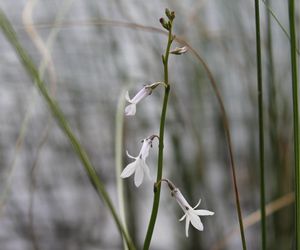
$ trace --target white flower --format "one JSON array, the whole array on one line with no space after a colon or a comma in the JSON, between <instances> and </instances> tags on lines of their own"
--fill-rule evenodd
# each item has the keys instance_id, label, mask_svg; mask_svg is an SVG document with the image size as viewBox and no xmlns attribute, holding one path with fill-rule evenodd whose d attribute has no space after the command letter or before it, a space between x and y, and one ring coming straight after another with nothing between
<instances>
[{"instance_id":1,"label":"white flower","mask_svg":"<svg viewBox=\"0 0 300 250\"><path fill-rule=\"evenodd\" d=\"M214 212L208 211L210 210L199 209L195 210L199 205L201 201L201 198L199 201L196 206L193 209L186 200L178 188L176 188L171 191L172 196L174 196L174 197L184 212L184 216L179 220L182 221L186 218L186 222L185 229L186 237L188 237L189 224L191 223L194 227L200 231L203 231L203 225L201 221L200 216L209 216L214 215Z\"/></svg>"},{"instance_id":2,"label":"white flower","mask_svg":"<svg viewBox=\"0 0 300 250\"><path fill-rule=\"evenodd\" d=\"M146 158L148 157L150 148L152 145L152 141L154 137L155 136L151 136L151 137L145 139L144 138L142 147L138 156L136 157L131 156L128 152L126 152L129 158L135 159L135 161L127 165L121 174L121 178L126 178L134 174L134 182L137 187L139 187L140 186L142 182L144 177L144 173L151 179L149 168L146 163Z\"/></svg>"},{"instance_id":3,"label":"white flower","mask_svg":"<svg viewBox=\"0 0 300 250\"><path fill-rule=\"evenodd\" d=\"M136 106L139 102L152 93L153 89L155 89L158 85L162 83L163 82L156 82L148 85L146 85L131 99L130 99L128 91L126 93L126 97L125 95L126 100L130 103L125 109L125 115L130 116L134 116L136 112Z\"/></svg>"}]
</instances>

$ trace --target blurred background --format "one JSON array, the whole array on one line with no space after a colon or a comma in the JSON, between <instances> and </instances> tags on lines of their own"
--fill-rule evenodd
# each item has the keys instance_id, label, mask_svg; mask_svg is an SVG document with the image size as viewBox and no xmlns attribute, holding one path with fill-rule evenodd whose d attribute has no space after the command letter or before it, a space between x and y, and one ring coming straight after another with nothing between
<instances>
[{"instance_id":1,"label":"blurred background","mask_svg":"<svg viewBox=\"0 0 300 250\"><path fill-rule=\"evenodd\" d=\"M184 38L196 50L209 66L223 98L230 125L243 217L247 216L259 209L258 127L254 1L241 1L191 0L185 1L85 0L1 0L0 6L12 23L22 44L32 57L79 139L117 206L116 173L116 127L124 121L122 137L122 167L130 162L125 153L127 149L131 155L138 155L142 139L158 132L163 93L163 88L159 87L137 107L136 117L115 118L119 107L124 106L124 90L128 90L131 97L145 84L164 80L161 56L165 49L167 37L159 32L111 21L129 22L160 28L159 20L167 6L176 12L174 29L176 34ZM113 220L91 185L83 167L20 63L13 49L1 32L0 39L0 214L0 250L102 249L107 250L122 249L122 242ZM159 213L150 249L241 249L240 235L236 229L238 224L228 154L220 108L205 70L189 51L186 55L170 57L170 71L171 93L167 116L165 144L164 175L176 184L193 207L202 198L200 207L214 211L215 216L203 218L204 231L200 232L191 227L189 239L185 237L185 223L178 221L183 212L170 195L168 188L163 186ZM265 133L266 185L266 200L270 203L284 197L277 211L271 213L267 219L269 249L292 249L294 231L293 200L293 146L289 39L272 14L276 16L284 28L288 30L288 1L270 0L260 2L261 14ZM153 184L147 179L139 189L135 188L132 177L124 180L128 226L139 250L143 244L152 206ZM260 249L260 221L253 219L245 231L249 249ZM147 160L152 176L156 176L158 145L156 140ZM299 28L300 15L299 2L296 8L296 21Z\"/></svg>"}]
</instances>

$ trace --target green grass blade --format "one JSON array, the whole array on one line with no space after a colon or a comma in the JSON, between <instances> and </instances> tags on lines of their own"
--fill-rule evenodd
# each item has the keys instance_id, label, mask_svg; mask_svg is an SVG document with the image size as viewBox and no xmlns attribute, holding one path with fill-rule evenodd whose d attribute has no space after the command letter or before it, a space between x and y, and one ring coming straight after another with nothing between
<instances>
[{"instance_id":1,"label":"green grass blade","mask_svg":"<svg viewBox=\"0 0 300 250\"><path fill-rule=\"evenodd\" d=\"M36 86L44 98L48 106L57 122L69 140L72 145L74 150L83 164L92 184L96 190L100 197L102 197L105 203L112 215L121 234L123 234L126 240L129 249L135 249L135 248L129 235L127 234L121 221L115 210L111 200L102 182L99 178L88 157L86 153L73 133L61 110L58 105L50 96L46 88L44 83L41 79L39 75L38 71L34 64L32 60L26 52L18 41L17 36L10 23L1 9L0 10L0 26L3 32L7 39L15 50L27 73L33 80Z\"/></svg>"},{"instance_id":2,"label":"green grass blade","mask_svg":"<svg viewBox=\"0 0 300 250\"><path fill-rule=\"evenodd\" d=\"M115 143L115 158L116 176L116 180L118 196L118 203L120 215L120 218L124 226L126 233L128 233L128 229L126 223L126 213L125 206L124 191L124 187L123 182L120 176L121 174L122 168L123 161L122 163L123 147L123 131L124 119L125 97L125 89L123 89L120 95L117 108L115 127L116 125L115 131L116 129L115 136L116 134ZM124 237L123 236L123 241L124 249L127 249L126 241Z\"/></svg>"},{"instance_id":3,"label":"green grass blade","mask_svg":"<svg viewBox=\"0 0 300 250\"><path fill-rule=\"evenodd\" d=\"M266 1L267 0L262 0L262 1L267 9L268 11L274 19L279 26L280 28L284 33L289 40L291 40L290 36L287 30L282 24L274 12ZM296 47L297 54L300 55L300 52L298 48Z\"/></svg>"}]
</instances>

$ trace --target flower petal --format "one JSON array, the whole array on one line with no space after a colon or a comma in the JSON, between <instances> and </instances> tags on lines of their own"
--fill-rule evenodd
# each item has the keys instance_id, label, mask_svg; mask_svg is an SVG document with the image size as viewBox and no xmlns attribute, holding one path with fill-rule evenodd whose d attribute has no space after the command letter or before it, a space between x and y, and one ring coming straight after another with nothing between
<instances>
[{"instance_id":1,"label":"flower petal","mask_svg":"<svg viewBox=\"0 0 300 250\"><path fill-rule=\"evenodd\" d=\"M183 221L185 219L186 215L186 212L179 220L179 221Z\"/></svg>"},{"instance_id":2,"label":"flower petal","mask_svg":"<svg viewBox=\"0 0 300 250\"><path fill-rule=\"evenodd\" d=\"M197 208L200 204L201 203L201 199L199 199L199 200L195 207L193 207L193 209Z\"/></svg>"},{"instance_id":3,"label":"flower petal","mask_svg":"<svg viewBox=\"0 0 300 250\"><path fill-rule=\"evenodd\" d=\"M143 144L139 154L141 157L142 158L145 160L149 155L149 153L151 145L151 139L147 138L143 140Z\"/></svg>"},{"instance_id":4,"label":"flower petal","mask_svg":"<svg viewBox=\"0 0 300 250\"><path fill-rule=\"evenodd\" d=\"M133 162L127 165L123 171L122 172L120 177L122 178L126 178L130 176L135 172L137 165L136 166L136 161Z\"/></svg>"},{"instance_id":5,"label":"flower petal","mask_svg":"<svg viewBox=\"0 0 300 250\"><path fill-rule=\"evenodd\" d=\"M188 207L188 209L192 209L182 194L178 188L177 188L172 191L177 202L185 213L186 213L187 209Z\"/></svg>"},{"instance_id":6,"label":"flower petal","mask_svg":"<svg viewBox=\"0 0 300 250\"><path fill-rule=\"evenodd\" d=\"M131 100L131 102L136 104L138 103L146 97L151 94L152 90L151 88L147 88L147 86L144 86Z\"/></svg>"},{"instance_id":7,"label":"flower petal","mask_svg":"<svg viewBox=\"0 0 300 250\"><path fill-rule=\"evenodd\" d=\"M141 185L141 184L143 180L144 175L144 171L141 165L139 165L141 164L137 162L137 166L135 171L134 182L137 188L138 187Z\"/></svg>"},{"instance_id":8,"label":"flower petal","mask_svg":"<svg viewBox=\"0 0 300 250\"><path fill-rule=\"evenodd\" d=\"M129 153L126 149L126 153L129 158L133 159L137 159L137 157L135 157L129 154Z\"/></svg>"},{"instance_id":9,"label":"flower petal","mask_svg":"<svg viewBox=\"0 0 300 250\"><path fill-rule=\"evenodd\" d=\"M201 216L209 216L214 215L214 212L208 210L200 209L198 210L196 210L194 211L196 215Z\"/></svg>"},{"instance_id":10,"label":"flower petal","mask_svg":"<svg viewBox=\"0 0 300 250\"><path fill-rule=\"evenodd\" d=\"M126 106L125 111L125 115L128 116L134 116L136 112L136 104L132 103L133 104L128 104L130 105Z\"/></svg>"},{"instance_id":11,"label":"flower petal","mask_svg":"<svg viewBox=\"0 0 300 250\"><path fill-rule=\"evenodd\" d=\"M194 227L200 231L203 231L203 225L200 219L201 218L197 216L195 212L194 214L194 211L192 211L189 213L189 217L191 221L191 223Z\"/></svg>"},{"instance_id":12,"label":"flower petal","mask_svg":"<svg viewBox=\"0 0 300 250\"><path fill-rule=\"evenodd\" d=\"M190 219L187 215L186 220L185 229L186 237L188 237L188 233L190 221Z\"/></svg>"},{"instance_id":13,"label":"flower petal","mask_svg":"<svg viewBox=\"0 0 300 250\"><path fill-rule=\"evenodd\" d=\"M144 172L149 179L150 180L152 180L152 177L151 177L149 168L145 161L144 160L142 164L143 170Z\"/></svg>"},{"instance_id":14,"label":"flower petal","mask_svg":"<svg viewBox=\"0 0 300 250\"><path fill-rule=\"evenodd\" d=\"M126 90L125 97L126 101L132 103L132 102L129 96L129 92L127 91Z\"/></svg>"}]
</instances>

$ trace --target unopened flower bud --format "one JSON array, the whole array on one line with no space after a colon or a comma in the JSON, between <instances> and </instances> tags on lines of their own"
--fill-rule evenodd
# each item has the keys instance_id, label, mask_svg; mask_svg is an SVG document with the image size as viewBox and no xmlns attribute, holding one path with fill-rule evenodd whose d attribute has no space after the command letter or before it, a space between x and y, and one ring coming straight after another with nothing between
<instances>
[{"instance_id":1,"label":"unopened flower bud","mask_svg":"<svg viewBox=\"0 0 300 250\"><path fill-rule=\"evenodd\" d=\"M174 11L171 11L167 8L166 7L165 13L169 20L171 21L175 18L175 14Z\"/></svg>"},{"instance_id":2,"label":"unopened flower bud","mask_svg":"<svg viewBox=\"0 0 300 250\"><path fill-rule=\"evenodd\" d=\"M165 12L166 16L170 19L171 13L169 9L167 8L166 7Z\"/></svg>"},{"instance_id":3,"label":"unopened flower bud","mask_svg":"<svg viewBox=\"0 0 300 250\"><path fill-rule=\"evenodd\" d=\"M165 20L164 18L160 18L160 20L159 20L161 24L165 29L169 30L171 26L170 22Z\"/></svg>"},{"instance_id":4,"label":"unopened flower bud","mask_svg":"<svg viewBox=\"0 0 300 250\"><path fill-rule=\"evenodd\" d=\"M180 55L186 53L188 50L187 46L183 46L185 47L176 47L174 50L170 51L170 53L176 55Z\"/></svg>"},{"instance_id":5,"label":"unopened flower bud","mask_svg":"<svg viewBox=\"0 0 300 250\"><path fill-rule=\"evenodd\" d=\"M173 21L175 17L175 12L173 10L170 15L170 20L172 20Z\"/></svg>"}]
</instances>

